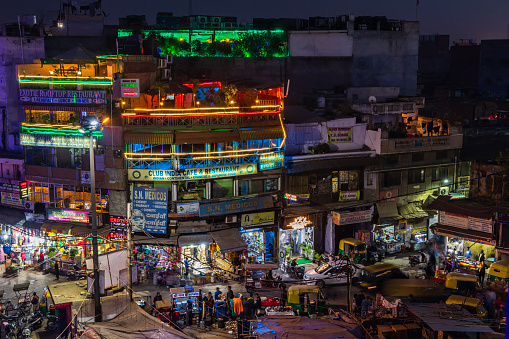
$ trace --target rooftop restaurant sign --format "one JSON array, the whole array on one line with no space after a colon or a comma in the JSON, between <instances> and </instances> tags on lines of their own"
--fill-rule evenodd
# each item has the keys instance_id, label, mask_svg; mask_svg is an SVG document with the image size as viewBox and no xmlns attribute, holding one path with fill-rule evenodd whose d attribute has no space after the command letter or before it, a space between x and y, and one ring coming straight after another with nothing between
<instances>
[{"instance_id":1,"label":"rooftop restaurant sign","mask_svg":"<svg viewBox=\"0 0 509 339\"><path fill-rule=\"evenodd\" d=\"M89 212L80 211L76 210L60 210L48 209L48 220L53 221L75 222L84 223L89 223Z\"/></svg>"},{"instance_id":2,"label":"rooftop restaurant sign","mask_svg":"<svg viewBox=\"0 0 509 339\"><path fill-rule=\"evenodd\" d=\"M44 135L30 134L20 133L20 141L21 145L26 146L34 146L57 147L84 148L90 148L90 138L85 136L58 135ZM95 145L95 138L94 143Z\"/></svg>"},{"instance_id":3,"label":"rooftop restaurant sign","mask_svg":"<svg viewBox=\"0 0 509 339\"><path fill-rule=\"evenodd\" d=\"M173 170L158 170L136 169L128 169L128 180L135 181L165 181L188 180L208 179L226 177L254 174L257 173L257 164L244 164L242 165L235 165L212 167L187 169L182 172L178 172Z\"/></svg>"},{"instance_id":4,"label":"rooftop restaurant sign","mask_svg":"<svg viewBox=\"0 0 509 339\"><path fill-rule=\"evenodd\" d=\"M19 93L20 101L24 102L35 103L62 104L104 104L106 97L106 91L92 90L63 90L41 89L19 89Z\"/></svg>"}]
</instances>

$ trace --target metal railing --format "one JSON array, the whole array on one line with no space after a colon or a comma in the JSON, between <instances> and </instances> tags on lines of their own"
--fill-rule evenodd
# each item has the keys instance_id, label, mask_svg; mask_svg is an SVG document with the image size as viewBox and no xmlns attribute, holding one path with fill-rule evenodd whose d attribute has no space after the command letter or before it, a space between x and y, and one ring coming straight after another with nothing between
<instances>
[{"instance_id":1,"label":"metal railing","mask_svg":"<svg viewBox=\"0 0 509 339\"><path fill-rule=\"evenodd\" d=\"M179 169L203 168L208 167L213 167L233 165L250 164L258 163L260 154L253 154L240 157L210 158L212 159L201 159L183 158L179 159ZM130 169L175 169L174 163L171 158L163 160L147 160L143 159L139 160L128 160L128 165Z\"/></svg>"}]
</instances>

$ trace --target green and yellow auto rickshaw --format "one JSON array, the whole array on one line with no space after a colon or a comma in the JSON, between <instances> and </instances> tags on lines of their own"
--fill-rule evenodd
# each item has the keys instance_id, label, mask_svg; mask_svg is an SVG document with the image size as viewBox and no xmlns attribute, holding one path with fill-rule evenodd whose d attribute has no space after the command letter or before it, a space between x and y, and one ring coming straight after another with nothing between
<instances>
[{"instance_id":1,"label":"green and yellow auto rickshaw","mask_svg":"<svg viewBox=\"0 0 509 339\"><path fill-rule=\"evenodd\" d=\"M462 296L456 295L451 295L445 303L448 305L458 305L466 310L473 315L482 320L487 318L487 311L481 301L477 298L470 298Z\"/></svg>"},{"instance_id":2,"label":"green and yellow auto rickshaw","mask_svg":"<svg viewBox=\"0 0 509 339\"><path fill-rule=\"evenodd\" d=\"M354 260L360 262L366 258L367 251L367 247L366 243L360 240L353 238L345 238L340 240L339 245L339 254L346 256L348 256Z\"/></svg>"},{"instance_id":3,"label":"green and yellow auto rickshaw","mask_svg":"<svg viewBox=\"0 0 509 339\"><path fill-rule=\"evenodd\" d=\"M487 283L488 287L494 291L506 293L507 292L509 279L509 259L493 262L489 267L488 274Z\"/></svg>"},{"instance_id":4,"label":"green and yellow auto rickshaw","mask_svg":"<svg viewBox=\"0 0 509 339\"><path fill-rule=\"evenodd\" d=\"M460 291L470 291L472 292L476 290L477 286L477 276L470 274L455 272L451 272L446 275L445 280L446 293L456 294Z\"/></svg>"},{"instance_id":5,"label":"green and yellow auto rickshaw","mask_svg":"<svg viewBox=\"0 0 509 339\"><path fill-rule=\"evenodd\" d=\"M314 314L319 313L323 314L327 311L325 303L325 300L319 287L310 285L292 285L288 290L288 306L291 306L295 312L301 315L304 314Z\"/></svg>"}]
</instances>

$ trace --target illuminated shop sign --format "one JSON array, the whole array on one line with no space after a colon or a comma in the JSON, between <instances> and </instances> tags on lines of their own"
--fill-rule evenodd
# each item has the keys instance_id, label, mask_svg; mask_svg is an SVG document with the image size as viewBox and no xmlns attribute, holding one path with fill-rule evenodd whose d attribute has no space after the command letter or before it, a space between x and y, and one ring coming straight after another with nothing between
<instances>
[{"instance_id":1,"label":"illuminated shop sign","mask_svg":"<svg viewBox=\"0 0 509 339\"><path fill-rule=\"evenodd\" d=\"M18 193L6 192L1 191L3 192L0 192L0 202L5 205L9 205L17 207L24 207L23 201Z\"/></svg>"},{"instance_id":2,"label":"illuminated shop sign","mask_svg":"<svg viewBox=\"0 0 509 339\"><path fill-rule=\"evenodd\" d=\"M19 183L20 191L20 195L21 199L28 199L29 195L29 187L28 182L24 181Z\"/></svg>"},{"instance_id":3,"label":"illuminated shop sign","mask_svg":"<svg viewBox=\"0 0 509 339\"><path fill-rule=\"evenodd\" d=\"M139 79L121 79L121 84L120 82L121 90L121 97L128 98L139 98L140 96L140 92Z\"/></svg>"},{"instance_id":4,"label":"illuminated shop sign","mask_svg":"<svg viewBox=\"0 0 509 339\"><path fill-rule=\"evenodd\" d=\"M90 148L90 138L85 136L59 135L45 135L29 134L21 133L20 136L20 141L21 145L26 146L33 146L56 147L85 148ZM94 143L95 145L95 138Z\"/></svg>"},{"instance_id":5,"label":"illuminated shop sign","mask_svg":"<svg viewBox=\"0 0 509 339\"><path fill-rule=\"evenodd\" d=\"M258 226L265 225L273 225L274 223L275 217L275 213L276 212L273 211L269 212L264 212L248 214L243 214L241 218L241 225L242 227L254 225Z\"/></svg>"},{"instance_id":6,"label":"illuminated shop sign","mask_svg":"<svg viewBox=\"0 0 509 339\"><path fill-rule=\"evenodd\" d=\"M37 103L64 104L104 104L106 97L106 91L86 90L62 90L40 89L19 89L20 101L24 102Z\"/></svg>"},{"instance_id":7,"label":"illuminated shop sign","mask_svg":"<svg viewBox=\"0 0 509 339\"><path fill-rule=\"evenodd\" d=\"M260 171L272 169L280 168L284 167L284 152L272 152L274 153L265 154L261 154L259 158L259 165Z\"/></svg>"},{"instance_id":8,"label":"illuminated shop sign","mask_svg":"<svg viewBox=\"0 0 509 339\"><path fill-rule=\"evenodd\" d=\"M241 212L257 210L271 208L273 207L273 199L271 195L267 197L256 198L250 199L244 199L224 202L208 204L200 204L200 217L230 214L240 213Z\"/></svg>"},{"instance_id":9,"label":"illuminated shop sign","mask_svg":"<svg viewBox=\"0 0 509 339\"><path fill-rule=\"evenodd\" d=\"M74 210L60 210L48 209L48 220L53 221L77 222L84 223L89 223L89 212L80 211Z\"/></svg>"},{"instance_id":10,"label":"illuminated shop sign","mask_svg":"<svg viewBox=\"0 0 509 339\"><path fill-rule=\"evenodd\" d=\"M302 217L296 217L293 222L289 223L287 226L294 229L295 230L300 230L307 226L312 224L312 222L304 216L300 216Z\"/></svg>"},{"instance_id":11,"label":"illuminated shop sign","mask_svg":"<svg viewBox=\"0 0 509 339\"><path fill-rule=\"evenodd\" d=\"M128 169L128 180L135 181L173 181L188 180L209 179L227 177L253 174L257 174L257 169L256 164L246 164L242 165L236 165L224 166L201 168L187 169L182 172L178 172L173 170L159 170L137 169Z\"/></svg>"},{"instance_id":12,"label":"illuminated shop sign","mask_svg":"<svg viewBox=\"0 0 509 339\"><path fill-rule=\"evenodd\" d=\"M109 239L112 241L126 241L127 239L127 220L122 217L116 216L110 216L110 222L111 226L109 235Z\"/></svg>"}]
</instances>

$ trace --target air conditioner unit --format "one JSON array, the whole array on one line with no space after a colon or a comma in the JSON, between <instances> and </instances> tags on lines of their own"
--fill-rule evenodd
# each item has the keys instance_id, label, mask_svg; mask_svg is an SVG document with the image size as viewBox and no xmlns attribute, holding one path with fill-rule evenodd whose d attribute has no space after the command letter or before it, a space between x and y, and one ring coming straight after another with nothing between
<instances>
[{"instance_id":1,"label":"air conditioner unit","mask_svg":"<svg viewBox=\"0 0 509 339\"><path fill-rule=\"evenodd\" d=\"M226 223L233 223L237 222L237 216L235 215L228 215L230 216L226 216Z\"/></svg>"},{"instance_id":2,"label":"air conditioner unit","mask_svg":"<svg viewBox=\"0 0 509 339\"><path fill-rule=\"evenodd\" d=\"M164 79L169 79L171 76L171 70L169 69L163 69L163 75L162 75Z\"/></svg>"},{"instance_id":3,"label":"air conditioner unit","mask_svg":"<svg viewBox=\"0 0 509 339\"><path fill-rule=\"evenodd\" d=\"M166 60L167 64L172 64L173 62L173 55L171 55L167 54L166 56Z\"/></svg>"},{"instance_id":4,"label":"air conditioner unit","mask_svg":"<svg viewBox=\"0 0 509 339\"><path fill-rule=\"evenodd\" d=\"M33 211L34 209L34 203L32 202L25 202L24 205L25 209Z\"/></svg>"},{"instance_id":5,"label":"air conditioner unit","mask_svg":"<svg viewBox=\"0 0 509 339\"><path fill-rule=\"evenodd\" d=\"M165 59L158 59L158 68L166 68L167 66L167 60Z\"/></svg>"}]
</instances>

